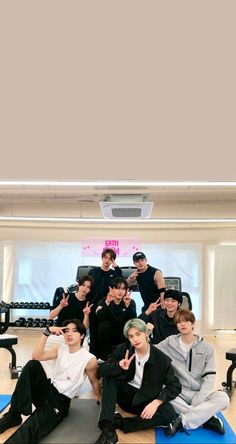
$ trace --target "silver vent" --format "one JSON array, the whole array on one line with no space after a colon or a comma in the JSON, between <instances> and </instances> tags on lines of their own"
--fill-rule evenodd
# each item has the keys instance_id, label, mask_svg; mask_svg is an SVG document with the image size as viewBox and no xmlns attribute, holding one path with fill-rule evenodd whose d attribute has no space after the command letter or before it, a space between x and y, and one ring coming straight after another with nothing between
<instances>
[{"instance_id":1,"label":"silver vent","mask_svg":"<svg viewBox=\"0 0 236 444\"><path fill-rule=\"evenodd\" d=\"M104 218L115 219L130 218L130 219L150 218L153 206L153 202L146 202L147 196L145 195L108 195L105 202L100 202L100 207Z\"/></svg>"}]
</instances>

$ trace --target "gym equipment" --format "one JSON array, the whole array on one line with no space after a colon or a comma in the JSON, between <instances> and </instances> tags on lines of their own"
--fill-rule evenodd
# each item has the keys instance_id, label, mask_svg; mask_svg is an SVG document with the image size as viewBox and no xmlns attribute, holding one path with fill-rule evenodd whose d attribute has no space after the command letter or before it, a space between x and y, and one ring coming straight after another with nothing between
<instances>
[{"instance_id":1,"label":"gym equipment","mask_svg":"<svg viewBox=\"0 0 236 444\"><path fill-rule=\"evenodd\" d=\"M43 319L40 319L39 323L39 327L42 328L47 326L47 321L49 321L45 318L41 318Z\"/></svg>"},{"instance_id":2,"label":"gym equipment","mask_svg":"<svg viewBox=\"0 0 236 444\"><path fill-rule=\"evenodd\" d=\"M68 416L51 432L40 440L40 444L58 444L56 443L65 444L89 444L95 442L98 438L101 432L97 424L98 417L100 408L95 399L78 399L76 398L71 400L71 405Z\"/></svg>"},{"instance_id":3,"label":"gym equipment","mask_svg":"<svg viewBox=\"0 0 236 444\"><path fill-rule=\"evenodd\" d=\"M11 395L6 394L2 394L1 396L0 394L0 413L8 406L11 401Z\"/></svg>"},{"instance_id":4,"label":"gym equipment","mask_svg":"<svg viewBox=\"0 0 236 444\"><path fill-rule=\"evenodd\" d=\"M33 319L34 318L31 317L27 318L27 319L25 323L25 327L28 327L26 328L31 327L32 327Z\"/></svg>"},{"instance_id":5,"label":"gym equipment","mask_svg":"<svg viewBox=\"0 0 236 444\"><path fill-rule=\"evenodd\" d=\"M22 367L17 367L16 364L16 355L15 351L12 346L18 343L18 337L13 335L5 334L1 334L0 337L0 348L4 348L8 350L11 354L12 358L11 364L10 362L9 367L11 375L11 379L15 379L18 378L18 374L22 369Z\"/></svg>"},{"instance_id":6,"label":"gym equipment","mask_svg":"<svg viewBox=\"0 0 236 444\"><path fill-rule=\"evenodd\" d=\"M50 304L51 303L47 302L46 301L44 309L45 308L46 309L50 309Z\"/></svg>"},{"instance_id":7,"label":"gym equipment","mask_svg":"<svg viewBox=\"0 0 236 444\"><path fill-rule=\"evenodd\" d=\"M83 266L78 266L77 271L76 277L76 281L79 282L79 278L80 279L86 275L88 275L90 270L96 267L95 265L81 265Z\"/></svg>"},{"instance_id":8,"label":"gym equipment","mask_svg":"<svg viewBox=\"0 0 236 444\"><path fill-rule=\"evenodd\" d=\"M26 319L23 317L21 317L15 321L15 325L18 327L22 327L25 326Z\"/></svg>"},{"instance_id":9,"label":"gym equipment","mask_svg":"<svg viewBox=\"0 0 236 444\"><path fill-rule=\"evenodd\" d=\"M35 318L32 322L32 327L34 328L39 327L40 318Z\"/></svg>"},{"instance_id":10,"label":"gym equipment","mask_svg":"<svg viewBox=\"0 0 236 444\"><path fill-rule=\"evenodd\" d=\"M225 433L223 436L214 432L214 431L206 429L202 427L192 430L188 429L187 432L189 433L182 433L178 432L173 436L171 438L165 434L164 428L159 427L155 429L156 435L156 443L161 444L170 444L170 440L172 444L200 444L224 444L222 443L232 444L236 442L236 436L232 429L221 412L216 415L223 421L225 429Z\"/></svg>"},{"instance_id":11,"label":"gym equipment","mask_svg":"<svg viewBox=\"0 0 236 444\"><path fill-rule=\"evenodd\" d=\"M235 387L235 382L234 382L232 377L234 369L236 368L236 348L232 348L226 352L226 359L232 361L232 362L227 371L226 376L226 382L222 382L222 386L224 387L227 394L231 397L233 390Z\"/></svg>"}]
</instances>

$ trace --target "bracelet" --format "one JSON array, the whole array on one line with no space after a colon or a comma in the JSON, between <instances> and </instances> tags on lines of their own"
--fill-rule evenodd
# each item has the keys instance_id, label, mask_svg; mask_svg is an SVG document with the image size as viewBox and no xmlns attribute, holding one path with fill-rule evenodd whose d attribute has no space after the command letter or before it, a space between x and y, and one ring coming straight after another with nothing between
<instances>
[{"instance_id":1,"label":"bracelet","mask_svg":"<svg viewBox=\"0 0 236 444\"><path fill-rule=\"evenodd\" d=\"M51 333L48 326L47 326L44 331L43 334L48 337L52 334Z\"/></svg>"}]
</instances>

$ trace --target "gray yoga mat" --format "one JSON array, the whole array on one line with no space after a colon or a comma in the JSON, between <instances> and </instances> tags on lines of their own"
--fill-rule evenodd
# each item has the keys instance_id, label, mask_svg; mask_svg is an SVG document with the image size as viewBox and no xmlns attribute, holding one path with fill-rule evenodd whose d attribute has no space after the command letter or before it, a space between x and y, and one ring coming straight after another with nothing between
<instances>
[{"instance_id":1,"label":"gray yoga mat","mask_svg":"<svg viewBox=\"0 0 236 444\"><path fill-rule=\"evenodd\" d=\"M49 434L44 437L40 442L46 444L91 444L95 442L99 436L101 432L97 425L100 406L97 404L95 399L76 399L78 398L72 400L69 414L58 427L57 427Z\"/></svg>"}]
</instances>

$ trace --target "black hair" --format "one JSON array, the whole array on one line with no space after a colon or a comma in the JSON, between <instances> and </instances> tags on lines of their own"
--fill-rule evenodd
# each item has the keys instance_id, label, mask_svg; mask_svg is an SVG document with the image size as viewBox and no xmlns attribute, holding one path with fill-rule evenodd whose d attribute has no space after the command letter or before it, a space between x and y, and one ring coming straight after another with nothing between
<instances>
[{"instance_id":1,"label":"black hair","mask_svg":"<svg viewBox=\"0 0 236 444\"><path fill-rule=\"evenodd\" d=\"M86 281L90 282L91 286L91 290L94 284L94 280L93 277L89 275L86 275L80 278L79 279L78 283L79 285L83 285L85 281Z\"/></svg>"},{"instance_id":2,"label":"black hair","mask_svg":"<svg viewBox=\"0 0 236 444\"><path fill-rule=\"evenodd\" d=\"M103 250L101 255L102 259L104 257L108 254L110 254L112 260L115 260L116 258L116 254L114 250L109 248L107 248Z\"/></svg>"},{"instance_id":3,"label":"black hair","mask_svg":"<svg viewBox=\"0 0 236 444\"><path fill-rule=\"evenodd\" d=\"M128 288L128 285L127 280L121 277L116 277L112 279L110 283L110 287L112 288L116 288L117 289L121 287L121 284L124 284L126 292Z\"/></svg>"},{"instance_id":4,"label":"black hair","mask_svg":"<svg viewBox=\"0 0 236 444\"><path fill-rule=\"evenodd\" d=\"M82 322L78 319L71 319L63 321L62 326L63 327L65 327L71 323L73 323L75 326L78 333L79 331L80 335L84 335L82 339L81 340L81 344L82 346L86 333L86 328Z\"/></svg>"}]
</instances>

